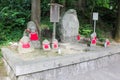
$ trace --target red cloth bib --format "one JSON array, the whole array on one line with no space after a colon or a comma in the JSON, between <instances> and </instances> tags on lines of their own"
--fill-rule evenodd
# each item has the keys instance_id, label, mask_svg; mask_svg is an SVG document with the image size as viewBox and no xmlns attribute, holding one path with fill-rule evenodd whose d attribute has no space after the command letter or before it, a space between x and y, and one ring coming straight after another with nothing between
<instances>
[{"instance_id":1,"label":"red cloth bib","mask_svg":"<svg viewBox=\"0 0 120 80\"><path fill-rule=\"evenodd\" d=\"M79 42L80 38L80 35L77 35L77 39Z\"/></svg>"},{"instance_id":2,"label":"red cloth bib","mask_svg":"<svg viewBox=\"0 0 120 80\"><path fill-rule=\"evenodd\" d=\"M30 34L30 40L35 41L33 40L38 40L38 35L35 31L34 34L32 31Z\"/></svg>"},{"instance_id":3,"label":"red cloth bib","mask_svg":"<svg viewBox=\"0 0 120 80\"><path fill-rule=\"evenodd\" d=\"M92 44L96 44L96 39L92 39Z\"/></svg>"},{"instance_id":4,"label":"red cloth bib","mask_svg":"<svg viewBox=\"0 0 120 80\"><path fill-rule=\"evenodd\" d=\"M111 45L110 44L109 40L107 43L107 46Z\"/></svg>"},{"instance_id":5,"label":"red cloth bib","mask_svg":"<svg viewBox=\"0 0 120 80\"><path fill-rule=\"evenodd\" d=\"M30 44L28 43L22 43L22 48L30 48Z\"/></svg>"},{"instance_id":6,"label":"red cloth bib","mask_svg":"<svg viewBox=\"0 0 120 80\"><path fill-rule=\"evenodd\" d=\"M54 44L54 47L55 49L59 47L58 46L57 44Z\"/></svg>"},{"instance_id":7,"label":"red cloth bib","mask_svg":"<svg viewBox=\"0 0 120 80\"><path fill-rule=\"evenodd\" d=\"M48 44L44 44L44 48L47 49L49 48L49 45Z\"/></svg>"}]
</instances>

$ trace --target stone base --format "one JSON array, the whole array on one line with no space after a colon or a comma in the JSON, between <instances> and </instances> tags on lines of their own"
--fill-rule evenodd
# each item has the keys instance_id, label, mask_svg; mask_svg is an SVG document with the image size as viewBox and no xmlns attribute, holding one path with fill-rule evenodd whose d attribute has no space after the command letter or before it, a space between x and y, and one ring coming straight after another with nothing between
<instances>
[{"instance_id":1,"label":"stone base","mask_svg":"<svg viewBox=\"0 0 120 80\"><path fill-rule=\"evenodd\" d=\"M39 40L37 41L31 41L32 44L34 48L40 48L40 44L41 45Z\"/></svg>"},{"instance_id":2,"label":"stone base","mask_svg":"<svg viewBox=\"0 0 120 80\"><path fill-rule=\"evenodd\" d=\"M25 61L19 58L19 56L16 56L10 49L6 48L2 48L3 60L4 60L7 71L11 79L12 80L78 80L80 79L80 75L87 72L101 68L102 68L111 64L115 62L120 60L120 50L119 48L120 46L113 46L115 47L107 48L97 48L96 51L92 51L92 47L91 50L91 51L80 53L82 54L74 54L63 56L58 56L50 58L39 59L29 60Z\"/></svg>"},{"instance_id":3,"label":"stone base","mask_svg":"<svg viewBox=\"0 0 120 80\"><path fill-rule=\"evenodd\" d=\"M70 43L79 42L77 40L77 36L74 36L70 37L61 37L61 42L66 43Z\"/></svg>"}]
</instances>

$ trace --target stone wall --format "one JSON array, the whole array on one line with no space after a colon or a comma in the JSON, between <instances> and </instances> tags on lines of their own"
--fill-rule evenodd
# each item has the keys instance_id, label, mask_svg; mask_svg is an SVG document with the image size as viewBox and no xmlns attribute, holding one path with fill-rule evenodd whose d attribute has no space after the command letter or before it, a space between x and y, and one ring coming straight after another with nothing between
<instances>
[{"instance_id":1,"label":"stone wall","mask_svg":"<svg viewBox=\"0 0 120 80\"><path fill-rule=\"evenodd\" d=\"M81 54L81 56L78 54L70 56L64 57L66 56L54 58L41 60L27 61L23 61L16 58L15 61L13 59L15 56L16 55L12 56L13 54L10 55L11 52L7 49L2 49L3 57L3 59L5 63L6 68L8 73L11 78L11 80L81 80L79 79L83 76L79 76L90 71L96 70L100 68L102 68L106 66L111 65L116 61L119 61L120 59L120 52L115 50L119 48L114 48L114 49L107 53L105 52L107 51L103 52L102 51L99 55L99 50L97 53L95 52L84 55L85 54ZM9 53L9 55L6 54ZM85 56L82 56L83 55Z\"/></svg>"},{"instance_id":2,"label":"stone wall","mask_svg":"<svg viewBox=\"0 0 120 80\"><path fill-rule=\"evenodd\" d=\"M113 61L118 61L120 57L120 56L118 53L117 55L113 55L104 57L89 61L78 63L70 65L57 68L43 71L35 73L25 75L19 76L17 80L78 80L82 77L80 75L89 71L101 68L106 66L112 64Z\"/></svg>"}]
</instances>

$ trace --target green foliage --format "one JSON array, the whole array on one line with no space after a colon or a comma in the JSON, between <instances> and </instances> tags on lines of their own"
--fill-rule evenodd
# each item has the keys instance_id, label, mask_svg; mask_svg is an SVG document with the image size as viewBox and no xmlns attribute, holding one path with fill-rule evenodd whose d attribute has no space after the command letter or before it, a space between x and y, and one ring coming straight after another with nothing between
<instances>
[{"instance_id":1,"label":"green foliage","mask_svg":"<svg viewBox=\"0 0 120 80\"><path fill-rule=\"evenodd\" d=\"M26 1L22 0L16 0L18 1L12 0L0 0L1 4L0 5L1 6L0 9L1 9L0 14L0 33L1 31L0 38L0 43L7 41L15 41L19 40L22 35L23 32L26 27L26 24L30 18L30 6L29 0L24 0ZM29 5L27 5L28 3Z\"/></svg>"},{"instance_id":2,"label":"green foliage","mask_svg":"<svg viewBox=\"0 0 120 80\"><path fill-rule=\"evenodd\" d=\"M86 2L87 6L90 6L87 8L91 9L97 7L101 7L110 8L111 4L110 6L110 1L112 0L90 0Z\"/></svg>"},{"instance_id":3,"label":"green foliage","mask_svg":"<svg viewBox=\"0 0 120 80\"><path fill-rule=\"evenodd\" d=\"M0 0L0 19L0 43L2 43L6 41L16 41L20 39L18 38L21 38L23 32L26 27L26 23L30 20L31 12L31 0ZM92 33L93 29L93 27L91 25L91 15L93 11L98 11L100 16L99 15L99 19L105 23L111 25L106 27L111 28L115 22L116 15L117 11L117 4L118 4L116 0L87 0L84 4L86 5L82 6L81 4L82 9L79 9L78 4L79 4L78 1L80 0L53 0L57 3L66 5L62 8L65 8L67 10L70 8L76 9L79 18L80 24L80 29L79 31L81 35L84 35L88 37ZM49 34L49 31L50 31L51 34L53 26L49 21L50 13L50 6L48 5L50 2L50 0L41 0L41 25L42 29L44 34ZM98 36L101 37L102 37L101 33L103 33L101 29L97 28ZM50 29L49 30L48 32L44 32L46 29ZM112 5L112 9L110 8ZM83 23L85 24L82 24Z\"/></svg>"},{"instance_id":4,"label":"green foliage","mask_svg":"<svg viewBox=\"0 0 120 80\"><path fill-rule=\"evenodd\" d=\"M80 27L79 32L80 34L86 36L86 37L90 37L90 35L92 32L93 31L91 25L89 24L82 24Z\"/></svg>"},{"instance_id":5,"label":"green foliage","mask_svg":"<svg viewBox=\"0 0 120 80\"><path fill-rule=\"evenodd\" d=\"M41 26L41 32L43 40L47 38L50 39L52 35L53 25L49 20L49 18L47 16L46 18L42 18L41 24L40 28Z\"/></svg>"},{"instance_id":6,"label":"green foliage","mask_svg":"<svg viewBox=\"0 0 120 80\"><path fill-rule=\"evenodd\" d=\"M57 0L58 3L62 4L66 2L66 0Z\"/></svg>"},{"instance_id":7,"label":"green foliage","mask_svg":"<svg viewBox=\"0 0 120 80\"><path fill-rule=\"evenodd\" d=\"M41 9L42 13L41 11L41 16L46 16L44 17L49 16L49 11L50 13L49 9L50 11L50 5L47 5L51 2L48 0L41 0Z\"/></svg>"},{"instance_id":8,"label":"green foliage","mask_svg":"<svg viewBox=\"0 0 120 80\"><path fill-rule=\"evenodd\" d=\"M102 34L105 33L99 29L96 29L98 39L99 38L104 38L106 36Z\"/></svg>"},{"instance_id":9,"label":"green foliage","mask_svg":"<svg viewBox=\"0 0 120 80\"><path fill-rule=\"evenodd\" d=\"M43 19L42 17L41 24L41 29L43 29L47 28L51 30L53 29L53 24L50 22L49 17L44 17Z\"/></svg>"}]
</instances>

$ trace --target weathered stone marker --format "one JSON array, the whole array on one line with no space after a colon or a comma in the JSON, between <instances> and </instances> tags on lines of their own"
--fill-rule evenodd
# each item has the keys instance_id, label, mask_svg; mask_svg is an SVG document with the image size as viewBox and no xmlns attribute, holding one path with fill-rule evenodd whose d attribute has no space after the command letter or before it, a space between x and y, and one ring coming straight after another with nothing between
<instances>
[{"instance_id":1,"label":"weathered stone marker","mask_svg":"<svg viewBox=\"0 0 120 80\"><path fill-rule=\"evenodd\" d=\"M76 10L72 9L69 9L64 15L61 21L60 34L61 42L68 42L66 43L72 42L76 42L77 41L76 38L79 33L79 22L77 16Z\"/></svg>"}]
</instances>

